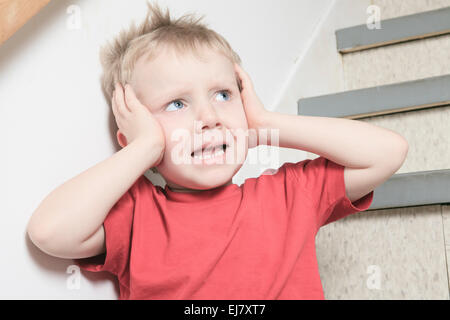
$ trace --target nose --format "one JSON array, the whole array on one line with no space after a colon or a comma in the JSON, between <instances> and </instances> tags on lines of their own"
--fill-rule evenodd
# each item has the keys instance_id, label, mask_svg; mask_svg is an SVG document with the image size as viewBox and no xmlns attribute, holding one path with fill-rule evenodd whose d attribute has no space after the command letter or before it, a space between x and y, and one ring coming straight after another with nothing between
<instances>
[{"instance_id":1,"label":"nose","mask_svg":"<svg viewBox=\"0 0 450 320\"><path fill-rule=\"evenodd\" d=\"M216 127L221 125L221 123L216 111L215 111L213 106L212 106L206 105L208 106L201 107L198 112L198 116L197 119L201 124L197 127L200 127L202 132L206 129L212 129Z\"/></svg>"}]
</instances>

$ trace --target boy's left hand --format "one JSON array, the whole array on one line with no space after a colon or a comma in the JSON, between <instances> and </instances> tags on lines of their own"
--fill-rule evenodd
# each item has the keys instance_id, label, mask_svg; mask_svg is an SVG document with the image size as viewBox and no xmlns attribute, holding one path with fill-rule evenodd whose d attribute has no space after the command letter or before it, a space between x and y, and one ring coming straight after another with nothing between
<instances>
[{"instance_id":1,"label":"boy's left hand","mask_svg":"<svg viewBox=\"0 0 450 320\"><path fill-rule=\"evenodd\" d=\"M249 148L259 145L259 138L258 130L263 128L264 123L270 112L265 109L263 104L258 97L254 89L253 84L248 74L236 63L234 64L236 73L241 83L241 97L243 105L247 120L249 132L257 134L256 145L250 145Z\"/></svg>"}]
</instances>

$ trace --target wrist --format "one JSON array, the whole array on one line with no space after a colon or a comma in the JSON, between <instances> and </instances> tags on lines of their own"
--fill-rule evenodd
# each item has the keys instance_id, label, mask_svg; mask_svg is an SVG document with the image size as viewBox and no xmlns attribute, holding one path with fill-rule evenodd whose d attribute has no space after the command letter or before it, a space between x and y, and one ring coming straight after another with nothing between
<instances>
[{"instance_id":1,"label":"wrist","mask_svg":"<svg viewBox=\"0 0 450 320\"><path fill-rule=\"evenodd\" d=\"M144 136L140 136L142 137L137 138L133 143L137 144L144 148L146 148L147 150L151 150L160 149L158 150L164 149L165 145L157 141L152 137Z\"/></svg>"},{"instance_id":2,"label":"wrist","mask_svg":"<svg viewBox=\"0 0 450 320\"><path fill-rule=\"evenodd\" d=\"M273 128L271 126L271 120L270 120L273 115L273 112L267 111L260 115L258 119L255 130L256 130L257 136L257 145L270 145L270 139L272 134L271 132Z\"/></svg>"},{"instance_id":3,"label":"wrist","mask_svg":"<svg viewBox=\"0 0 450 320\"><path fill-rule=\"evenodd\" d=\"M150 165L153 166L157 163L159 163L161 157L164 152L165 146L161 145L161 144L154 141L154 140L155 139L142 137L135 140L130 144L134 146L134 147L140 150L141 150L142 154L143 157L148 160Z\"/></svg>"}]
</instances>

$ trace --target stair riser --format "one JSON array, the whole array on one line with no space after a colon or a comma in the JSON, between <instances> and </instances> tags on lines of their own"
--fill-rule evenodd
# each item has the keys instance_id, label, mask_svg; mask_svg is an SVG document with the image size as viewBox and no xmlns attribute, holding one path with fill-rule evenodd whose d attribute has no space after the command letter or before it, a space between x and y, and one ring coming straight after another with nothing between
<instances>
[{"instance_id":1,"label":"stair riser","mask_svg":"<svg viewBox=\"0 0 450 320\"><path fill-rule=\"evenodd\" d=\"M450 74L450 35L444 35L442 36L420 40L352 53L344 54L342 58L343 60L345 84L344 83L345 90L350 90L414 80L443 75Z\"/></svg>"}]
</instances>

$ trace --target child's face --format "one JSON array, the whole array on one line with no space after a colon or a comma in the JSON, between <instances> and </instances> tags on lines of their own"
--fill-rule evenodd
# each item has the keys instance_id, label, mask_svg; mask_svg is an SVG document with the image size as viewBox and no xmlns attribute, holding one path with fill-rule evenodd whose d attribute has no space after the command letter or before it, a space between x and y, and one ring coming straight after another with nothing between
<instances>
[{"instance_id":1,"label":"child's face","mask_svg":"<svg viewBox=\"0 0 450 320\"><path fill-rule=\"evenodd\" d=\"M158 56L149 62L139 59L136 64L131 84L142 104L147 107L160 124L165 134L166 144L164 156L157 168L166 181L168 186L175 191L190 192L231 184L232 178L244 163L248 150L248 126L238 86L233 63L226 56L206 48L201 51L202 61L190 53L176 55L173 49L167 48L162 50ZM191 156L192 152L201 148L202 144L211 141L215 145L221 142L229 145L222 157L212 158L217 163L207 164Z\"/></svg>"}]
</instances>

